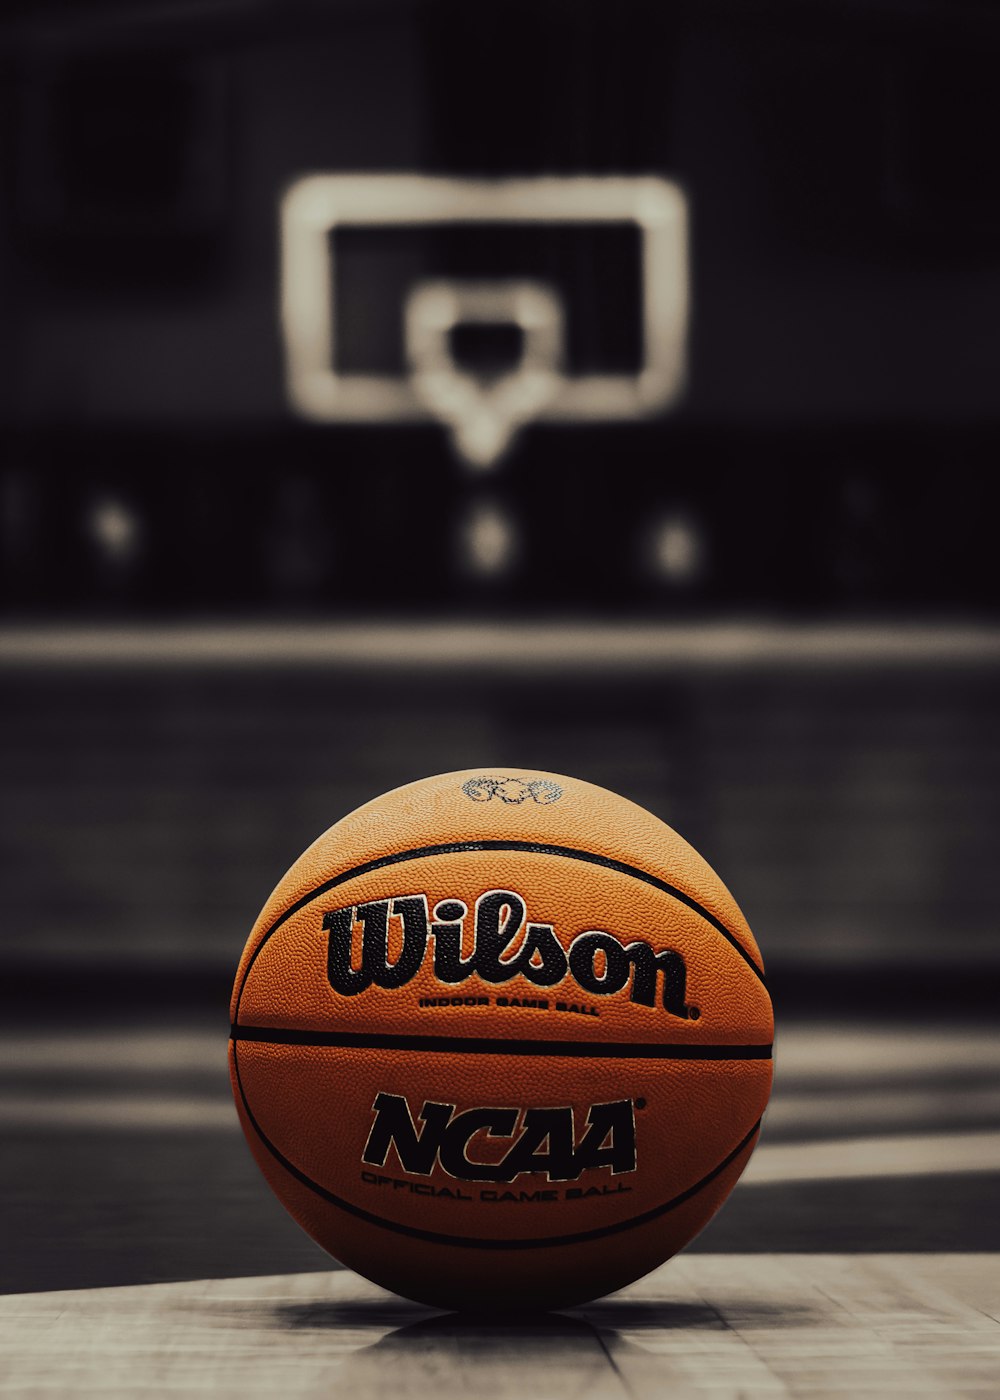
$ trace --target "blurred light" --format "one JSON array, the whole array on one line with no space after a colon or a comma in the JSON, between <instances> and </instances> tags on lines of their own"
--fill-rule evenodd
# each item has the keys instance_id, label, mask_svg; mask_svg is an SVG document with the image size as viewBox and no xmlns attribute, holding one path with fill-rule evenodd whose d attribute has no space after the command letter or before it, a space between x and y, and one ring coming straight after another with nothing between
<instances>
[{"instance_id":1,"label":"blurred light","mask_svg":"<svg viewBox=\"0 0 1000 1400\"><path fill-rule=\"evenodd\" d=\"M516 549L516 535L508 516L494 501L481 501L474 505L461 526L462 554L468 570L482 577L497 577L509 570Z\"/></svg>"},{"instance_id":2,"label":"blurred light","mask_svg":"<svg viewBox=\"0 0 1000 1400\"><path fill-rule=\"evenodd\" d=\"M702 531L694 521L683 515L669 515L654 526L652 542L653 565L656 572L669 582L682 585L694 583L704 573L705 561L705 545Z\"/></svg>"},{"instance_id":3,"label":"blurred light","mask_svg":"<svg viewBox=\"0 0 1000 1400\"><path fill-rule=\"evenodd\" d=\"M86 531L106 561L118 567L127 567L135 558L140 548L142 529L137 514L116 497L106 496L97 499L90 507L85 522Z\"/></svg>"}]
</instances>

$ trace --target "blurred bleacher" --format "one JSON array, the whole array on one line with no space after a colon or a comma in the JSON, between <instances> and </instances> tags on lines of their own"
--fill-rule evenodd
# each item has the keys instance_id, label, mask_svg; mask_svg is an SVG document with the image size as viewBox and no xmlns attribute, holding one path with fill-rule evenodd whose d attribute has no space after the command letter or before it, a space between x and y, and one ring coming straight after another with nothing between
<instances>
[{"instance_id":1,"label":"blurred bleacher","mask_svg":"<svg viewBox=\"0 0 1000 1400\"><path fill-rule=\"evenodd\" d=\"M149 1009L223 1000L235 960L259 906L290 860L330 823L379 791L437 770L516 763L569 772L623 792L680 829L722 872L758 933L779 995L787 989L793 1008L820 1005L848 1015L922 1005L940 1017L990 1008L1000 977L992 862L1000 817L1000 630L987 627L692 625L375 624L350 626L10 629L0 663L7 718L1 734L8 828L0 871L5 891L4 964L8 998L36 1002L50 995L108 1006L137 995Z\"/></svg>"}]
</instances>

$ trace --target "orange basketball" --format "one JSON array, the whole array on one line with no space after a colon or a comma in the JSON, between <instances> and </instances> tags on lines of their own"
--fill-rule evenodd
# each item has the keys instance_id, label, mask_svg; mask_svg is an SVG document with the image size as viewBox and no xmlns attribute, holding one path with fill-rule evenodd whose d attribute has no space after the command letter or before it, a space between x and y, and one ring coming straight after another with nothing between
<instances>
[{"instance_id":1,"label":"orange basketball","mask_svg":"<svg viewBox=\"0 0 1000 1400\"><path fill-rule=\"evenodd\" d=\"M742 1172L756 1142L771 1083L773 1019L758 947L734 899L704 860L674 830L623 797L571 777L510 768L445 774L404 786L365 805L335 824L300 857L270 896L243 952L232 997L230 1063L238 1112L254 1156L279 1199L310 1235L348 1267L401 1295L444 1308L567 1306L619 1289L682 1249L717 1210Z\"/></svg>"}]
</instances>

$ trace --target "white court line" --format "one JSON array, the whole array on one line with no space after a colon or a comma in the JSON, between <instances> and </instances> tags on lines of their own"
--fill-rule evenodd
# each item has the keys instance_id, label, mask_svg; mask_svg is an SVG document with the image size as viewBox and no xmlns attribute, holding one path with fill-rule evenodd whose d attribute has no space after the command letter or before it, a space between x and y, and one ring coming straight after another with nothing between
<instances>
[{"instance_id":1,"label":"white court line","mask_svg":"<svg viewBox=\"0 0 1000 1400\"><path fill-rule=\"evenodd\" d=\"M837 1180L1000 1172L1000 1131L986 1131L952 1134L854 1138L829 1141L763 1145L756 1150L742 1179L748 1185Z\"/></svg>"},{"instance_id":2,"label":"white court line","mask_svg":"<svg viewBox=\"0 0 1000 1400\"><path fill-rule=\"evenodd\" d=\"M351 666L431 672L457 667L478 672L602 671L610 667L649 673L676 666L698 669L779 667L805 671L856 666L879 671L909 665L997 666L1000 662L1000 628L991 625L851 624L814 625L773 622L629 625L421 622L403 624L374 620L340 624L226 625L115 627L10 627L0 630L0 667L97 666Z\"/></svg>"},{"instance_id":3,"label":"white court line","mask_svg":"<svg viewBox=\"0 0 1000 1400\"><path fill-rule=\"evenodd\" d=\"M818 1022L778 1025L775 1042L776 1076L779 1083L790 1078L805 1080L881 1079L900 1074L911 1082L958 1072L984 1074L1000 1071L1000 1037L994 1028L916 1028L907 1026L863 1028Z\"/></svg>"},{"instance_id":4,"label":"white court line","mask_svg":"<svg viewBox=\"0 0 1000 1400\"><path fill-rule=\"evenodd\" d=\"M892 1161L902 1163L895 1175L911 1175L905 1165L916 1163L917 1174L940 1167L926 1164L944 1160L946 1170L964 1170L940 1144L982 1139L983 1133L950 1133L948 1123L967 1123L974 1113L982 1121L999 1110L996 1092L965 1094L948 1115L948 1104L931 1106L923 1096L914 1100L879 1099L871 1104L844 1099L831 1103L802 1096L773 1100L765 1120L765 1140L754 1156L755 1164L766 1159L789 1163L790 1180L844 1175L839 1165L846 1158L871 1161L871 1144L881 1144L878 1160L888 1151ZM0 1126L155 1131L165 1128L193 1130L235 1127L234 1111L222 1093L201 1092L196 1095L139 1095L120 1093L37 1092L29 1094L22 1085L21 1092L0 1093ZM925 1124L932 1118L947 1135L892 1137L874 1134L848 1139L828 1136L813 1142L766 1142L767 1130L828 1131L832 1123L849 1124L855 1128L903 1128ZM987 1154L984 1165L965 1170L991 1170L1000 1164ZM931 1144L922 1154L913 1155L915 1141ZM847 1175L859 1175L848 1164ZM874 1175L885 1175L880 1164Z\"/></svg>"},{"instance_id":5,"label":"white court line","mask_svg":"<svg viewBox=\"0 0 1000 1400\"><path fill-rule=\"evenodd\" d=\"M861 1134L894 1132L903 1129L924 1129L949 1130L952 1126L970 1128L1000 1123L1000 1084L991 1083L985 1087L963 1087L959 1090L947 1082L937 1084L931 1080L919 1088L895 1084L888 1088L856 1084L853 1092L833 1093L786 1092L779 1085L768 1107L765 1122L765 1136L779 1130L801 1139L813 1133Z\"/></svg>"},{"instance_id":6,"label":"white court line","mask_svg":"<svg viewBox=\"0 0 1000 1400\"><path fill-rule=\"evenodd\" d=\"M1000 1037L993 1029L854 1028L832 1023L804 1024L779 1025L776 1043L777 1085L802 1088L813 1082L851 1080L854 1088L866 1080L884 1080L898 1074L905 1079L904 1089L927 1080L959 1073L981 1077L1000 1071ZM25 1074L72 1070L75 1076L112 1072L131 1075L155 1071L226 1073L227 1026L221 1021L217 1030L175 1028L151 1030L129 1026L118 1032L102 1030L27 1030L0 1034L0 1074Z\"/></svg>"},{"instance_id":7,"label":"white court line","mask_svg":"<svg viewBox=\"0 0 1000 1400\"><path fill-rule=\"evenodd\" d=\"M217 1031L180 1029L147 1031L128 1028L120 1033L85 1031L25 1032L19 1035L5 1034L0 1037L0 1073L24 1075L71 1071L74 1077L109 1073L139 1075L152 1072L175 1073L203 1072L227 1079L227 1027L221 1023Z\"/></svg>"},{"instance_id":8,"label":"white court line","mask_svg":"<svg viewBox=\"0 0 1000 1400\"><path fill-rule=\"evenodd\" d=\"M769 1185L774 1183L1000 1172L1000 1130L959 1133L861 1137L794 1143L761 1144L756 1150L742 1179L749 1185ZM213 1098L131 1096L99 1097L53 1095L41 1100L17 1095L0 1095L0 1125L8 1129L33 1129L149 1132L154 1131L210 1130L235 1131L239 1126L234 1106L224 1100Z\"/></svg>"},{"instance_id":9,"label":"white court line","mask_svg":"<svg viewBox=\"0 0 1000 1400\"><path fill-rule=\"evenodd\" d=\"M10 1130L74 1130L146 1132L196 1130L239 1130L235 1106L221 1097L197 1098L178 1096L122 1095L113 1097L52 1095L40 1100L12 1094L0 1096L0 1126Z\"/></svg>"}]
</instances>

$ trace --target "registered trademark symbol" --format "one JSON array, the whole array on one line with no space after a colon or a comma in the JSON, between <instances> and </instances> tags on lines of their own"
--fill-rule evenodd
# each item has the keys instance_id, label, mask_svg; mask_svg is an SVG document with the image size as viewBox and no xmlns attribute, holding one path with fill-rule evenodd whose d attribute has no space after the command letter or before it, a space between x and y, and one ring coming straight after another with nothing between
<instances>
[{"instance_id":1,"label":"registered trademark symbol","mask_svg":"<svg viewBox=\"0 0 1000 1400\"><path fill-rule=\"evenodd\" d=\"M644 1097L640 1097L635 1100L635 1107L639 1110L644 1109L646 1105L646 1101Z\"/></svg>"},{"instance_id":2,"label":"registered trademark symbol","mask_svg":"<svg viewBox=\"0 0 1000 1400\"><path fill-rule=\"evenodd\" d=\"M700 1015L700 1010L698 1006L693 1005L687 1007L686 1010L688 1019L695 1020L699 1019Z\"/></svg>"}]
</instances>

